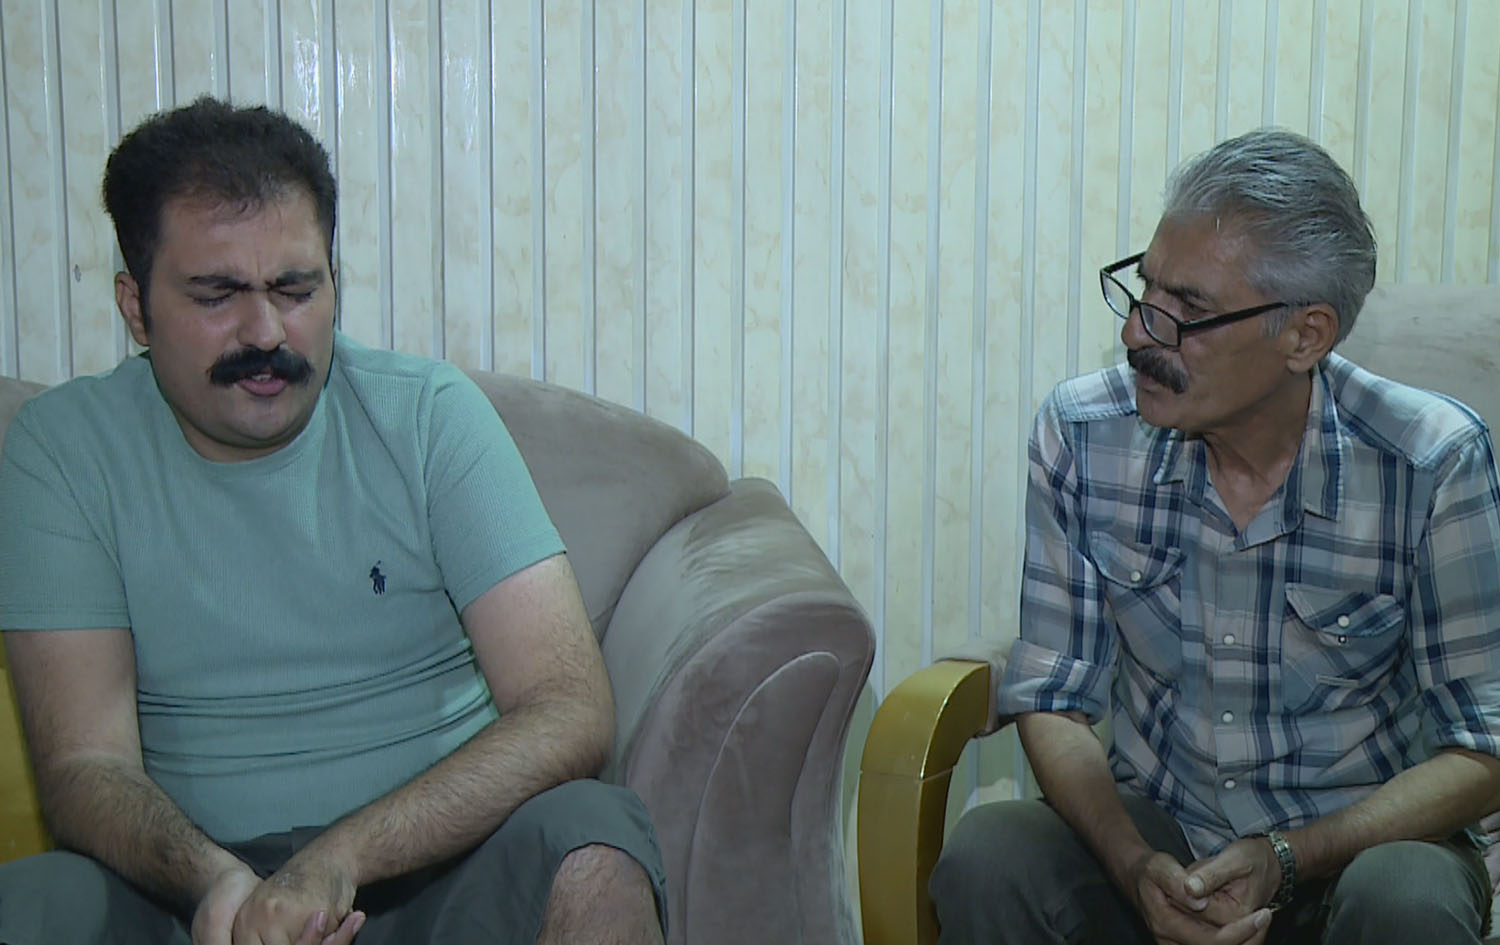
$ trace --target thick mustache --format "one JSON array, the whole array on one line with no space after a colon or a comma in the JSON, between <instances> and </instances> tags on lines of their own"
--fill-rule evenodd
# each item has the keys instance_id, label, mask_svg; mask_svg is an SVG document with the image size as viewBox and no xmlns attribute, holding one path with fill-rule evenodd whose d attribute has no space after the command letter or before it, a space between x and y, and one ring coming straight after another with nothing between
<instances>
[{"instance_id":1,"label":"thick mustache","mask_svg":"<svg viewBox=\"0 0 1500 945\"><path fill-rule=\"evenodd\" d=\"M313 372L312 364L298 353L284 346L280 346L270 352L250 347L220 357L209 370L209 379L214 385L229 386L241 380L258 375L265 375L284 380L291 384L303 384L311 379Z\"/></svg>"},{"instance_id":2,"label":"thick mustache","mask_svg":"<svg viewBox=\"0 0 1500 945\"><path fill-rule=\"evenodd\" d=\"M1172 363L1163 352L1153 348L1127 350L1127 361L1131 368L1178 394L1184 393L1187 387L1187 377L1180 367Z\"/></svg>"}]
</instances>

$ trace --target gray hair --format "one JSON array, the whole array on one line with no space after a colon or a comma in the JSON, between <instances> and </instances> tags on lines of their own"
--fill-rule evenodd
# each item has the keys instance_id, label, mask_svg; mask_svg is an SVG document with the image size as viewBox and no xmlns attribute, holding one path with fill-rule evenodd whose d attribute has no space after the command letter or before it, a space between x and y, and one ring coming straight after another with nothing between
<instances>
[{"instance_id":1,"label":"gray hair","mask_svg":"<svg viewBox=\"0 0 1500 945\"><path fill-rule=\"evenodd\" d=\"M1258 292L1293 305L1321 302L1331 305L1339 316L1338 344L1348 335L1375 280L1377 254L1373 226L1362 208L1352 179L1320 146L1299 134L1268 127L1224 141L1180 166L1168 181L1163 218L1210 214L1249 239L1256 250L1245 277ZM1289 312L1282 310L1267 319L1272 332L1280 331Z\"/></svg>"}]
</instances>

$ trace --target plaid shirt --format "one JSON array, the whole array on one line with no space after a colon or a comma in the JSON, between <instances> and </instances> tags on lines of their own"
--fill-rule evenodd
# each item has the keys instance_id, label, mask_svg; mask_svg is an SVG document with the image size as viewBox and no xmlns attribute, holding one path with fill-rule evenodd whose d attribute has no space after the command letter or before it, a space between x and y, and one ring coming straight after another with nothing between
<instances>
[{"instance_id":1,"label":"plaid shirt","mask_svg":"<svg viewBox=\"0 0 1500 945\"><path fill-rule=\"evenodd\" d=\"M1147 425L1135 412L1132 374L1124 364L1062 383L1040 409L1031 443L1021 629L998 693L1001 712L1080 711L1096 721L1112 709L1111 766L1122 789L1146 795L1177 816L1197 856L1209 855L1239 836L1303 824L1348 806L1440 748L1454 746L1500 756L1500 488L1488 430L1475 414L1450 399L1390 382L1332 354L1315 375L1301 454L1281 489L1242 532L1236 528L1211 483L1203 440Z\"/></svg>"}]
</instances>

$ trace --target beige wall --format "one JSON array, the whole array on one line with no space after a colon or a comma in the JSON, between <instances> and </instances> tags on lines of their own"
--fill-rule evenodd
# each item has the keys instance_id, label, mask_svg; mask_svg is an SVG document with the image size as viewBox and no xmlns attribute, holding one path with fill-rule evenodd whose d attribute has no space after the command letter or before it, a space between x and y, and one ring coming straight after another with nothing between
<instances>
[{"instance_id":1,"label":"beige wall","mask_svg":"<svg viewBox=\"0 0 1500 945\"><path fill-rule=\"evenodd\" d=\"M1025 432L1036 402L1057 379L1115 358L1117 322L1099 302L1095 270L1149 240L1167 168L1224 136L1273 122L1319 138L1360 182L1381 241L1384 280L1500 282L1499 4L1490 0L580 0L0 0L0 372L48 382L109 367L128 349L110 300L117 253L97 195L102 161L118 135L150 111L206 92L278 104L309 122L334 154L342 187L338 243L344 328L363 340L590 389L683 427L715 450L733 472L778 482L874 618L881 645L863 715L887 687L969 635L1013 635ZM1012 747L1002 738L957 791L1006 792Z\"/></svg>"}]
</instances>

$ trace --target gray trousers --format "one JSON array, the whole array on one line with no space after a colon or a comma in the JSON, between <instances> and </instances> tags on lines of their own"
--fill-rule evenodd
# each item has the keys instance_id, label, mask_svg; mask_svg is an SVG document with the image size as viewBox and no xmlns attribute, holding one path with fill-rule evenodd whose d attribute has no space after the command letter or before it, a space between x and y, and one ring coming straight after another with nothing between
<instances>
[{"instance_id":1,"label":"gray trousers","mask_svg":"<svg viewBox=\"0 0 1500 945\"><path fill-rule=\"evenodd\" d=\"M568 852L592 844L611 846L630 854L642 867L655 889L658 911L665 930L665 875L649 816L634 792L588 779L568 782L525 801L480 847L457 859L358 890L355 906L369 915L357 938L359 945L494 945L533 945L540 929L554 874ZM191 945L190 917L171 914L106 867L78 854L55 851L0 866L0 945L54 945L59 942L98 945ZM309 828L264 837L228 847L261 875L269 875L321 830Z\"/></svg>"},{"instance_id":2,"label":"gray trousers","mask_svg":"<svg viewBox=\"0 0 1500 945\"><path fill-rule=\"evenodd\" d=\"M1073 830L1042 800L991 803L971 810L956 824L931 877L930 888L939 918L941 945L1153 945L1154 939L1134 907L1116 888ZM1481 852L1465 834L1442 843L1400 842L1381 845L1362 852L1338 877L1300 884L1292 903L1275 914L1266 945L1459 945L1477 945L1490 909L1490 890ZM1172 817L1147 799L1121 794L1128 811L1147 843L1187 864L1193 860L1186 839Z\"/></svg>"}]
</instances>

